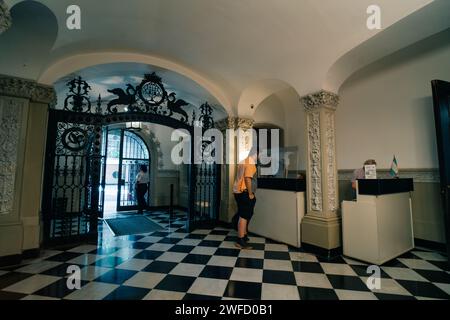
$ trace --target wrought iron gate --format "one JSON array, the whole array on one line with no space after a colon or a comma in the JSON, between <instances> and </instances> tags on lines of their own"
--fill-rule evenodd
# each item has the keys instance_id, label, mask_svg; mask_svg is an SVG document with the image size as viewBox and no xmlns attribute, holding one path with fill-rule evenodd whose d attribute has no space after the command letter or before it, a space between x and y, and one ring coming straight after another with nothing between
<instances>
[{"instance_id":1,"label":"wrought iron gate","mask_svg":"<svg viewBox=\"0 0 450 320\"><path fill-rule=\"evenodd\" d=\"M193 209L195 213L192 218L194 218L192 222L196 227L205 226L209 226L217 221L220 202L220 182L220 166L216 164L209 164L205 162L193 166L195 179L194 196L194 202Z\"/></svg>"},{"instance_id":2,"label":"wrought iron gate","mask_svg":"<svg viewBox=\"0 0 450 320\"><path fill-rule=\"evenodd\" d=\"M220 165L215 163L206 161L209 156L215 157L215 150L212 150L210 156L205 150L212 141L203 141L201 145L202 159L202 163L193 166L193 181L195 181L195 185L193 189L193 199L194 203L192 205L194 211L192 224L196 226L204 226L208 227L217 222L220 205L220 183L221 179L220 174ZM207 104L205 104L200 107L201 115L199 119L202 124L203 132L209 128L213 128L214 124L211 117L212 111L211 107Z\"/></svg>"},{"instance_id":3,"label":"wrought iron gate","mask_svg":"<svg viewBox=\"0 0 450 320\"><path fill-rule=\"evenodd\" d=\"M44 243L55 244L63 243L74 240L96 239L97 231L97 218L102 209L102 205L100 201L100 170L105 159L100 150L101 142L101 124L96 117L84 117L77 115L71 115L60 110L52 110L49 117L48 140L47 144L43 206L44 230Z\"/></svg>"},{"instance_id":4,"label":"wrought iron gate","mask_svg":"<svg viewBox=\"0 0 450 320\"><path fill-rule=\"evenodd\" d=\"M174 93L167 93L160 78L153 73L145 75L140 84L135 87L128 83L125 90L119 88L107 90L118 97L103 105L100 95L94 107L89 98L90 85L80 77L73 79L67 83L69 91L63 105L49 110L49 114L43 199L42 206L44 225L44 245L62 244L86 240L96 241L97 237L98 218L102 215L105 183L101 176L106 160L106 154L103 146L106 142L104 128L111 124L137 121L155 123L179 129L185 129L193 136L194 123L199 123L204 129L213 128L212 108L207 102L201 106L198 120L195 119L195 110L190 117L182 107L189 104L183 100L177 99ZM190 185L188 216L186 229L191 230L204 223L214 223L218 217L220 198L220 170L217 164L189 164Z\"/></svg>"}]
</instances>

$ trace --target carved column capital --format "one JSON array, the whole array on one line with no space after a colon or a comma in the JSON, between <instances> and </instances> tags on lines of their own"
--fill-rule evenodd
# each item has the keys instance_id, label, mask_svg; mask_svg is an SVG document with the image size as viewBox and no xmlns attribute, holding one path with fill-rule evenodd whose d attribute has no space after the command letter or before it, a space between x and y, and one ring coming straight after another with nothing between
<instances>
[{"instance_id":1,"label":"carved column capital","mask_svg":"<svg viewBox=\"0 0 450 320\"><path fill-rule=\"evenodd\" d=\"M339 103L339 97L337 94L323 90L304 96L300 100L304 107L307 112L314 111L324 107L331 109L336 110Z\"/></svg>"},{"instance_id":2,"label":"carved column capital","mask_svg":"<svg viewBox=\"0 0 450 320\"><path fill-rule=\"evenodd\" d=\"M4 1L2 0L0 0L0 34L2 33L11 27L12 23L12 20L10 12L8 7Z\"/></svg>"},{"instance_id":3,"label":"carved column capital","mask_svg":"<svg viewBox=\"0 0 450 320\"><path fill-rule=\"evenodd\" d=\"M228 117L223 119L222 119L215 122L215 124L216 128L222 131L226 130L227 129L236 129L240 128L246 130L252 128L255 121L253 119L234 117Z\"/></svg>"},{"instance_id":4,"label":"carved column capital","mask_svg":"<svg viewBox=\"0 0 450 320\"><path fill-rule=\"evenodd\" d=\"M236 118L236 128L240 128L246 130L251 129L253 126L255 121L253 119L243 118Z\"/></svg>"},{"instance_id":5,"label":"carved column capital","mask_svg":"<svg viewBox=\"0 0 450 320\"><path fill-rule=\"evenodd\" d=\"M235 127L235 118L233 117L227 117L220 120L216 121L215 120L215 125L216 129L221 130L219 131L224 131L228 129L234 129Z\"/></svg>"},{"instance_id":6,"label":"carved column capital","mask_svg":"<svg viewBox=\"0 0 450 320\"><path fill-rule=\"evenodd\" d=\"M37 102L49 104L56 104L56 93L53 87L40 84L36 83L35 81L8 76L0 75L0 95L10 96L29 99L34 102Z\"/></svg>"}]
</instances>

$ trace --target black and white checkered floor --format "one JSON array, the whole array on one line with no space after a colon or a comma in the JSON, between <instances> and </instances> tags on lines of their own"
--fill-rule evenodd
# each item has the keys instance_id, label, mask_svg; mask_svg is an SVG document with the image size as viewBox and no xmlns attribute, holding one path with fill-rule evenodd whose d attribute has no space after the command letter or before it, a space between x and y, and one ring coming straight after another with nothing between
<instances>
[{"instance_id":1,"label":"black and white checkered floor","mask_svg":"<svg viewBox=\"0 0 450 320\"><path fill-rule=\"evenodd\" d=\"M367 287L367 266L342 256L330 262L303 251L259 237L249 237L254 250L238 250L234 244L236 231L224 228L204 229L186 233L184 227L184 214L179 212L171 222L164 213L151 213L150 217L165 226L165 230L144 235L114 237L108 229L101 226L98 245L82 245L62 251L48 250L41 257L12 268L0 270L0 299L74 299L78 300L171 299L264 299L302 300L349 299L353 300L372 299L450 299L450 271L446 263L446 257L439 253L420 249L416 249L386 264L381 267L381 288L372 290ZM67 268L71 265L78 265L81 269L81 289L67 289Z\"/></svg>"}]
</instances>

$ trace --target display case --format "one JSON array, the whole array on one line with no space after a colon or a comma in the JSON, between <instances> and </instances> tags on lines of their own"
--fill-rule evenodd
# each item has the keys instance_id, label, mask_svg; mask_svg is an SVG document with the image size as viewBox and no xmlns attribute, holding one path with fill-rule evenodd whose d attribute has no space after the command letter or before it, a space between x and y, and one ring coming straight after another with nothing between
<instances>
[{"instance_id":1,"label":"display case","mask_svg":"<svg viewBox=\"0 0 450 320\"><path fill-rule=\"evenodd\" d=\"M287 147L279 149L278 158L273 154L267 153L269 154L263 153L263 155L267 155L277 162L270 162L269 164L265 164L265 159L261 159L258 166L258 178L272 178L295 179L303 177L299 173L298 169L299 163L299 158L298 147L294 146L295 147Z\"/></svg>"}]
</instances>

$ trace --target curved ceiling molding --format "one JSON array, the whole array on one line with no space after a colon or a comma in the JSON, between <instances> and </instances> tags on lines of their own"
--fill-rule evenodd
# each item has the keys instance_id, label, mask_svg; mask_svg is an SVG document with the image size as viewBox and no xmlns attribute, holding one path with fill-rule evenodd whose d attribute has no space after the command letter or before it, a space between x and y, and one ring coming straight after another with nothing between
<instances>
[{"instance_id":1,"label":"curved ceiling molding","mask_svg":"<svg viewBox=\"0 0 450 320\"><path fill-rule=\"evenodd\" d=\"M359 70L378 60L422 40L449 28L450 24L449 14L450 10L450 1L446 0L435 0L434 2L406 17L348 52L335 62L328 72L323 87L326 90L337 93L344 82L353 74Z\"/></svg>"},{"instance_id":2,"label":"curved ceiling molding","mask_svg":"<svg viewBox=\"0 0 450 320\"><path fill-rule=\"evenodd\" d=\"M33 50L28 50L32 56L33 67L39 70L8 68L16 63L15 57L23 54L21 47L25 44L40 41L48 35L38 29L28 31L31 41L19 41L15 39L0 40L8 59L2 59L2 72L31 79L37 79L48 84L60 77L75 70L98 64L117 62L140 62L161 67L182 74L198 83L214 96L232 117L239 113L249 114L248 103L256 104L268 94L263 93L254 101L246 96L253 96L252 89L245 92L249 85L264 79L282 79L291 85L302 96L322 89L326 79L328 90L332 87L338 88L341 82L356 69L383 54L387 45L381 41L377 50L367 49L369 57L345 56L328 72L337 59L374 36L385 33L392 25L417 11L427 11L427 5L446 0L376 0L377 5L382 8L384 30L369 30L366 23L368 6L373 5L373 0L318 1L306 0L247 0L243 1L215 0L178 1L174 0L132 0L123 5L123 0L108 0L108 5L104 6L104 1L80 0L75 1L82 11L82 30L69 30L66 26L68 1L38 0L42 5L47 6L56 17L59 26L57 38L52 47L43 54L35 56ZM422 24L414 26L412 33L431 33L432 26ZM36 1L5 0L10 8ZM0 39L14 28L15 21L7 32L0 35ZM434 24L435 16L428 16L429 23ZM34 18L35 14L30 11L29 18ZM42 67L50 68L42 72ZM443 9L440 16L447 12Z\"/></svg>"},{"instance_id":3,"label":"curved ceiling molding","mask_svg":"<svg viewBox=\"0 0 450 320\"><path fill-rule=\"evenodd\" d=\"M239 100L238 107L238 116L244 118L249 117L251 118L255 112L258 106L266 99L270 96L277 92L291 88L295 91L291 85L284 81L276 79L268 79L264 80L258 81L245 89L242 93Z\"/></svg>"},{"instance_id":4,"label":"curved ceiling molding","mask_svg":"<svg viewBox=\"0 0 450 320\"><path fill-rule=\"evenodd\" d=\"M222 90L210 80L191 69L179 64L164 58L148 55L134 53L120 52L96 52L91 53L75 55L58 61L46 69L38 78L38 82L50 85L59 79L66 75L87 67L109 63L126 62L132 62L148 64L167 69L178 73L194 81L208 91L212 95L213 95L230 116L234 114L231 104L228 98Z\"/></svg>"},{"instance_id":5,"label":"curved ceiling molding","mask_svg":"<svg viewBox=\"0 0 450 320\"><path fill-rule=\"evenodd\" d=\"M47 6L35 1L25 1L17 4L10 8L12 23L9 29L0 34L0 51L1 53L0 66L1 73L13 76L29 79L35 79L41 71L42 64L36 62L46 59L58 36L58 23L55 15Z\"/></svg>"}]
</instances>

